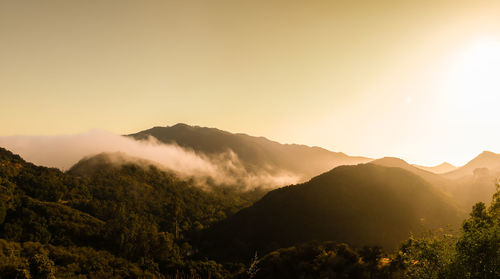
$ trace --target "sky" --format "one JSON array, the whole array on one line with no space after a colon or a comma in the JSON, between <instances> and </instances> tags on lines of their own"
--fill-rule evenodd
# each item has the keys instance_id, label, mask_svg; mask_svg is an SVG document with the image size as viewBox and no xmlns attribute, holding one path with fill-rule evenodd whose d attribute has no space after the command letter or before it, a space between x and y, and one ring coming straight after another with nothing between
<instances>
[{"instance_id":1,"label":"sky","mask_svg":"<svg viewBox=\"0 0 500 279\"><path fill-rule=\"evenodd\" d=\"M169 126L180 122L266 137L284 143L297 143L319 146L335 151L372 157L396 156L413 163L432 165L446 161L460 166L484 150L500 152L500 78L500 1L387 1L274 1L244 0L210 1L48 0L0 0L0 136L75 134L98 128L118 134L132 133L155 126Z\"/></svg>"}]
</instances>

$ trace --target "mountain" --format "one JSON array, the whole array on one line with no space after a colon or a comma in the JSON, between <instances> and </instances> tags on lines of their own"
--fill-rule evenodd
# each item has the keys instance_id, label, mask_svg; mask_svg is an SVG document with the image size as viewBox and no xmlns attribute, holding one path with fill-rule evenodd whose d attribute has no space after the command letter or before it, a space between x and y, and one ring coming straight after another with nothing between
<instances>
[{"instance_id":1,"label":"mountain","mask_svg":"<svg viewBox=\"0 0 500 279\"><path fill-rule=\"evenodd\" d=\"M477 169L488 169L489 172L496 173L500 173L500 154L494 153L489 151L485 151L470 161L465 165L454 170L443 174L447 178L455 179L467 176L472 176Z\"/></svg>"},{"instance_id":2,"label":"mountain","mask_svg":"<svg viewBox=\"0 0 500 279\"><path fill-rule=\"evenodd\" d=\"M487 204L491 203L491 197L496 190L495 184L500 177L500 155L489 151L484 151L465 165L447 173L441 174L441 176L449 180L454 187L453 192L455 199L462 204L469 210L476 202L481 201Z\"/></svg>"},{"instance_id":3,"label":"mountain","mask_svg":"<svg viewBox=\"0 0 500 279\"><path fill-rule=\"evenodd\" d=\"M96 155L85 157L80 160L70 168L67 172L67 174L90 177L96 176L104 170L114 169L128 165L135 166L146 169L151 167L158 168L162 167L159 163L136 157L134 157L122 152L114 152L112 153L101 153Z\"/></svg>"},{"instance_id":4,"label":"mountain","mask_svg":"<svg viewBox=\"0 0 500 279\"><path fill-rule=\"evenodd\" d=\"M430 167L413 164L413 166L414 166L421 169L438 174L440 174L450 172L458 168L449 163L445 162L442 163L442 164L435 166Z\"/></svg>"},{"instance_id":5,"label":"mountain","mask_svg":"<svg viewBox=\"0 0 500 279\"><path fill-rule=\"evenodd\" d=\"M379 166L374 164L362 164L355 166L341 166L316 177L305 183L273 190L252 206L241 211L216 225L207 233L208 237L206 249L222 259L243 257L250 257L256 250L260 254L297 243L315 240L321 241L326 240L349 243L356 246L369 245L380 245L387 249L393 249L412 232L416 232L422 229L422 224L427 229L443 227L449 224L454 226L458 225L463 215L456 205L439 190L419 176L400 168ZM224 239L225 244L214 245L217 239Z\"/></svg>"},{"instance_id":6,"label":"mountain","mask_svg":"<svg viewBox=\"0 0 500 279\"><path fill-rule=\"evenodd\" d=\"M419 176L437 188L441 190L448 196L459 204L463 210L470 210L473 205L480 201L489 204L491 201L491 197L495 191L495 181L500 172L493 172L483 168L477 168L469 174L467 170L473 169L476 166L484 166L486 162L494 162L494 160L483 160L481 155L477 159L472 160L470 165L463 170L459 168L450 173L438 174L425 170L419 168L409 164L403 160L398 158L387 157L370 162L370 163L384 166L401 168L411 172ZM496 156L491 156L488 154L484 155L489 159Z\"/></svg>"},{"instance_id":7,"label":"mountain","mask_svg":"<svg viewBox=\"0 0 500 279\"><path fill-rule=\"evenodd\" d=\"M133 134L127 135L138 140L146 139L151 136L164 143L174 143L182 147L194 150L195 152L210 155L219 154L231 151L235 153L248 172L258 173L263 171L267 173L274 174L285 172L300 176L300 181L305 181L310 178L340 165L352 165L369 162L373 159L362 157L352 157L340 152L334 152L318 147L312 147L294 144L283 144L260 137L251 136L239 133L235 134L217 129L181 124L168 127L156 127Z\"/></svg>"}]
</instances>

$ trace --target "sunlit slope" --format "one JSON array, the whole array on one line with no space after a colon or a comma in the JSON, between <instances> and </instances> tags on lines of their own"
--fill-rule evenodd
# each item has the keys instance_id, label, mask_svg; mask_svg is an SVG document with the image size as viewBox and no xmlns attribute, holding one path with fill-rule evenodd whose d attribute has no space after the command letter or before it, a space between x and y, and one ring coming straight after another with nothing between
<instances>
[{"instance_id":1,"label":"sunlit slope","mask_svg":"<svg viewBox=\"0 0 500 279\"><path fill-rule=\"evenodd\" d=\"M322 148L302 145L290 144L282 144L267 139L263 137L255 137L244 134L235 134L213 128L208 128L183 124L179 124L169 127L156 127L130 135L137 139L143 139L152 136L165 143L175 143L183 147L189 148L194 150L198 153L215 154L223 153L229 150L233 151L238 157L247 170L257 172L263 170L269 173L289 172L301 177L303 181L309 179L314 176L340 165L351 165L371 161L371 159L362 157L352 157L340 152L332 152Z\"/></svg>"},{"instance_id":2,"label":"sunlit slope","mask_svg":"<svg viewBox=\"0 0 500 279\"><path fill-rule=\"evenodd\" d=\"M438 174L418 168L409 164L403 160L396 158L388 157L372 161L371 163L384 166L395 167L401 168L409 171L421 177L425 180L444 192L452 199L460 205L463 210L469 211L475 203L480 202L490 203L492 194L495 192L495 180L499 175L500 171L491 171L486 168L482 168L479 166L486 166L495 167L495 160L483 160L481 157L494 157L487 154L483 153L465 166L457 169L450 173Z\"/></svg>"},{"instance_id":3,"label":"sunlit slope","mask_svg":"<svg viewBox=\"0 0 500 279\"><path fill-rule=\"evenodd\" d=\"M456 193L455 194L461 202L462 200L469 210L475 202L481 201L487 204L491 203L491 197L495 192L495 185L500 177L500 155L492 152L485 151L470 161L465 165L453 171L441 175L451 180L457 185Z\"/></svg>"},{"instance_id":4,"label":"sunlit slope","mask_svg":"<svg viewBox=\"0 0 500 279\"><path fill-rule=\"evenodd\" d=\"M380 245L388 249L396 248L401 241L407 238L409 233L450 225L457 226L464 215L442 192L420 177L400 168L386 167L370 164L363 164L355 166L341 166L314 178L306 183L282 188L272 191L251 207L243 210L214 227L208 234L212 242L216 239L224 239L224 243L207 247L222 258L247 257L256 251L265 252L281 247L286 247L296 243L314 240L330 240L348 243L355 246L368 245Z\"/></svg>"}]
</instances>

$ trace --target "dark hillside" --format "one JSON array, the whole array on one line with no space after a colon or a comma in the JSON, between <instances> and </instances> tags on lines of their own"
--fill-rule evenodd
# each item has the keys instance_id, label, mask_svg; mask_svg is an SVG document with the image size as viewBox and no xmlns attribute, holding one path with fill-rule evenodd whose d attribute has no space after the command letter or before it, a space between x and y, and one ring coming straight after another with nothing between
<instances>
[{"instance_id":1,"label":"dark hillside","mask_svg":"<svg viewBox=\"0 0 500 279\"><path fill-rule=\"evenodd\" d=\"M217 225L209 233L209 243L222 239L229 244L208 248L220 252L220 258L248 257L256 251L265 252L303 242L315 240L328 240L348 243L356 246L369 245L380 245L389 250L394 248L412 232L418 231L424 228L435 228L450 225L457 226L464 214L437 189L423 179L403 169L378 166L371 164L353 166L341 166L312 179L308 183L281 188L273 191L249 208L245 209Z\"/></svg>"}]
</instances>

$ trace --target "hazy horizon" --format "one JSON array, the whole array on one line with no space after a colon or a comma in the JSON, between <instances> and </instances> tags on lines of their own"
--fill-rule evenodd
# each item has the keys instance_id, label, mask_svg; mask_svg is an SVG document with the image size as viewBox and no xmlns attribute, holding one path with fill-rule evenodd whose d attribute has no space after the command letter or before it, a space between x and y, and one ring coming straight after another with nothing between
<instances>
[{"instance_id":1,"label":"hazy horizon","mask_svg":"<svg viewBox=\"0 0 500 279\"><path fill-rule=\"evenodd\" d=\"M281 143L295 143L321 147L346 154L376 158L392 156L425 166L437 165L445 161L457 165L462 165L485 150L500 152L500 119L496 114L500 96L500 21L495 11L500 9L498 1L362 1L358 2L330 1L305 2L299 1L154 1L146 4L141 1L0 1L0 95L0 136L72 134L82 133L97 128L117 134L127 134L157 126L173 125L179 122L266 137Z\"/></svg>"},{"instance_id":2,"label":"hazy horizon","mask_svg":"<svg viewBox=\"0 0 500 279\"><path fill-rule=\"evenodd\" d=\"M100 153L115 152L124 152L139 158L150 159L150 155L144 156L137 152L137 147L133 145L128 145L135 147L129 153L117 136L138 132L139 131L131 131L127 133L116 134L106 130L94 128L90 130L72 134L50 134L18 135L0 136L0 147L6 148L25 157L29 161L46 166L55 167L66 170L82 158ZM245 134L256 137L264 137L272 141L276 141L282 144L296 144L322 148L334 152L340 152L350 156L356 156L370 158L375 160L385 157L394 157L402 159L408 163L426 167L432 167L440 165L444 163L448 163L456 167L461 167L477 156L486 151L497 153L493 150L483 150L466 159L463 163L457 164L448 160L443 160L435 164L430 164L426 165L421 163L412 161L396 154L386 154L380 157L371 157L364 154L352 154L344 152L341 150L333 150L325 147L293 142L281 142L263 135L255 135L249 134L243 131L226 131L235 134ZM63 163L53 163L54 155L57 158L63 156ZM200 126L195 124L183 123L176 123L176 124L161 126L160 127L172 126L178 124L186 124L192 126ZM36 148L42 148L49 147L50 151L35 151ZM68 152L73 154L73 156L62 155ZM57 151L58 147L62 142L63 146ZM48 154L52 154L53 156L44 158ZM114 146L118 139L119 145ZM154 159L154 161L163 161L160 159ZM149 127L142 130L146 130L153 127ZM140 147L143 143L137 143ZM207 127L214 128L220 129L217 127ZM131 140L123 140L128 142ZM79 146L83 148L83 152ZM155 155L156 158L160 155Z\"/></svg>"}]
</instances>

